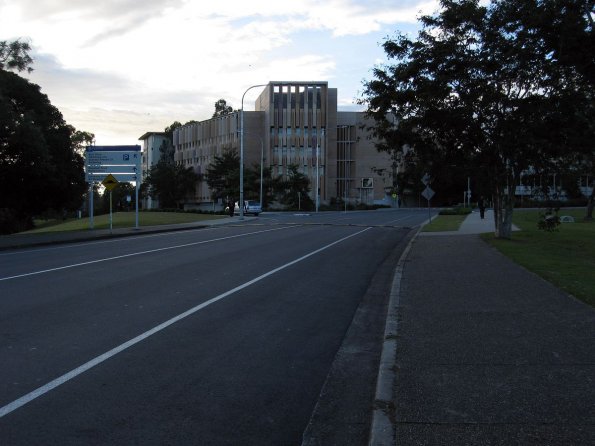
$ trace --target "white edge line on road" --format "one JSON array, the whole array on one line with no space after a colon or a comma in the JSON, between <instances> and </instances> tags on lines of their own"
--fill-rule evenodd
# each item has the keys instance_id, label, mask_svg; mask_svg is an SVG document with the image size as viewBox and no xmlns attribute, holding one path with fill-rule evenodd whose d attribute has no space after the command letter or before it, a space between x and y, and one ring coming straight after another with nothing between
<instances>
[{"instance_id":1,"label":"white edge line on road","mask_svg":"<svg viewBox=\"0 0 595 446\"><path fill-rule=\"evenodd\" d=\"M11 276L3 277L0 278L0 282L24 277L36 275L72 268L98 263L146 254L164 251L174 249L192 246L241 237L251 235L274 231L291 228L296 226L288 226L286 227L276 228L229 236L196 242L183 244L143 251L105 258L58 267Z\"/></svg>"},{"instance_id":2,"label":"white edge line on road","mask_svg":"<svg viewBox=\"0 0 595 446\"><path fill-rule=\"evenodd\" d=\"M161 331L173 324L235 293L280 271L300 262L325 250L333 246L371 229L369 227L335 241L294 260L274 269L236 287L192 308L164 322L134 338L120 345L55 379L31 392L0 408L0 418L8 414L94 367L132 346Z\"/></svg>"},{"instance_id":3,"label":"white edge line on road","mask_svg":"<svg viewBox=\"0 0 595 446\"><path fill-rule=\"evenodd\" d=\"M192 228L167 232L152 233L148 233L131 236L119 237L102 240L82 241L76 241L58 245L56 246L47 246L36 248L23 248L23 250L17 251L0 252L0 257L22 255L53 250L63 250L86 246L113 243L118 243L146 238L164 237L174 235L178 235L196 231L207 231L221 228L222 226L217 227L213 226L204 226L206 227Z\"/></svg>"}]
</instances>

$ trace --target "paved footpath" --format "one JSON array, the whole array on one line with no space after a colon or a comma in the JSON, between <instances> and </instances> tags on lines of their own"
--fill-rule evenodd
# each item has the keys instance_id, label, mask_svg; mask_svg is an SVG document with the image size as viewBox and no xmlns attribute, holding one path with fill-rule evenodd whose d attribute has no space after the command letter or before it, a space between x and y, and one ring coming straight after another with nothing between
<instances>
[{"instance_id":1,"label":"paved footpath","mask_svg":"<svg viewBox=\"0 0 595 446\"><path fill-rule=\"evenodd\" d=\"M396 349L392 403L384 408L392 423L392 432L372 432L371 445L595 445L595 309L577 300L507 259L473 233L493 231L492 213L483 220L473 213L460 232L439 237L421 235L415 239L403 264L393 311L396 316Z\"/></svg>"}]
</instances>

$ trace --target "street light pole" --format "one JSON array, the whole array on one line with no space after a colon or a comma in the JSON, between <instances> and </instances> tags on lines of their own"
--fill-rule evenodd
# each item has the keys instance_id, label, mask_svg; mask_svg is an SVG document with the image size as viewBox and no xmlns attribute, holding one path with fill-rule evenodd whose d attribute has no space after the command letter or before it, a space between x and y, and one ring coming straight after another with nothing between
<instances>
[{"instance_id":1,"label":"street light pole","mask_svg":"<svg viewBox=\"0 0 595 446\"><path fill-rule=\"evenodd\" d=\"M246 94L250 89L254 88L267 86L269 84L258 84L250 86L246 89L242 96L241 102L240 121L240 199L238 204L240 212L240 220L244 219L244 183L243 179L244 175L243 168L244 170L244 110L243 106L244 98Z\"/></svg>"}]
</instances>

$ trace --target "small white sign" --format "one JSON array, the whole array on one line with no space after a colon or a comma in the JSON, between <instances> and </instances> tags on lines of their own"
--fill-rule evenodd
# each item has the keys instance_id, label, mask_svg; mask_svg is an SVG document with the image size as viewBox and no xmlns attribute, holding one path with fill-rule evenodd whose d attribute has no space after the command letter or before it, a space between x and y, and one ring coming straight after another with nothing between
<instances>
[{"instance_id":1,"label":"small white sign","mask_svg":"<svg viewBox=\"0 0 595 446\"><path fill-rule=\"evenodd\" d=\"M424 185L428 186L428 185L430 182L431 178L429 174L427 173L425 173L421 180Z\"/></svg>"},{"instance_id":2,"label":"small white sign","mask_svg":"<svg viewBox=\"0 0 595 446\"><path fill-rule=\"evenodd\" d=\"M428 200L429 201L434 196L435 192L428 186L429 187L426 187L422 193L422 196Z\"/></svg>"}]
</instances>

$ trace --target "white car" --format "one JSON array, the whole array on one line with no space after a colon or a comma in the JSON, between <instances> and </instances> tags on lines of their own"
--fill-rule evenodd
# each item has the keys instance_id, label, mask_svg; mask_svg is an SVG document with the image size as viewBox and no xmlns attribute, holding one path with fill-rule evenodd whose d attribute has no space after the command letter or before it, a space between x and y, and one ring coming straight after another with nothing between
<instances>
[{"instance_id":1,"label":"white car","mask_svg":"<svg viewBox=\"0 0 595 446\"><path fill-rule=\"evenodd\" d=\"M259 202L254 200L245 200L244 203L244 214L253 214L254 216L258 216L262 211L262 209ZM240 212L238 202L235 202L234 210L234 214L239 214Z\"/></svg>"}]
</instances>

